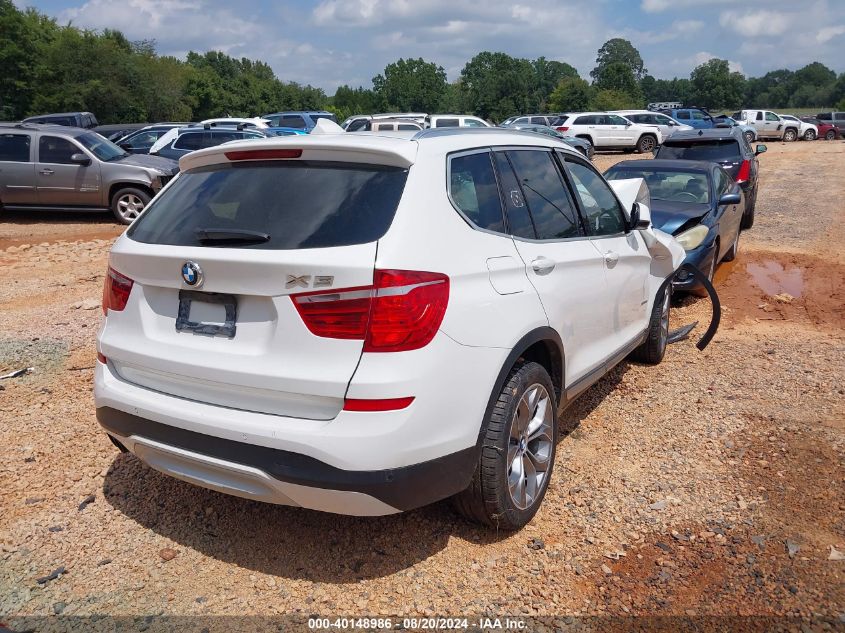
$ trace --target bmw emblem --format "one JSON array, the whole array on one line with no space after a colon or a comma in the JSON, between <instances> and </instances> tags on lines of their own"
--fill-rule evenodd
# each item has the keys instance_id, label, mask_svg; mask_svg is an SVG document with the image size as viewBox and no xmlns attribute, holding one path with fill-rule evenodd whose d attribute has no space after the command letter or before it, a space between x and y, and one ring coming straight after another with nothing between
<instances>
[{"instance_id":1,"label":"bmw emblem","mask_svg":"<svg viewBox=\"0 0 845 633\"><path fill-rule=\"evenodd\" d=\"M202 270L198 264L192 261L187 261L182 265L181 273L183 280L187 285L197 287L201 285L203 281L203 275Z\"/></svg>"}]
</instances>

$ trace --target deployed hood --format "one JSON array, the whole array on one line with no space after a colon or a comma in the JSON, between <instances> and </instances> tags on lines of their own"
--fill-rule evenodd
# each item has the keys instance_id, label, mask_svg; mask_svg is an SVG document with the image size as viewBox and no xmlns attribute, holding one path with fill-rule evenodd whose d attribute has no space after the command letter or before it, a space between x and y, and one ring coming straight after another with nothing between
<instances>
[{"instance_id":1,"label":"deployed hood","mask_svg":"<svg viewBox=\"0 0 845 633\"><path fill-rule=\"evenodd\" d=\"M651 201L651 217L653 225L658 229L673 235L679 228L690 220L703 218L710 210L710 204L666 201L655 199Z\"/></svg>"},{"instance_id":2,"label":"deployed hood","mask_svg":"<svg viewBox=\"0 0 845 633\"><path fill-rule=\"evenodd\" d=\"M161 171L168 175L175 175L179 170L177 162L173 160L159 156L155 156L140 154L130 154L114 162L124 164L137 166L156 169Z\"/></svg>"}]
</instances>

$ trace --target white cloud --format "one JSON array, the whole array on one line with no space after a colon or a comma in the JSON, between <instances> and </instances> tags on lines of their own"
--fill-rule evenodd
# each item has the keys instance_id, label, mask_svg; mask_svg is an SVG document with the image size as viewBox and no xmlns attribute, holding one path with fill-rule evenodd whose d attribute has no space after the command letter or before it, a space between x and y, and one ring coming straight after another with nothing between
<instances>
[{"instance_id":1,"label":"white cloud","mask_svg":"<svg viewBox=\"0 0 845 633\"><path fill-rule=\"evenodd\" d=\"M698 0L641 0L641 10L647 13L659 13L669 9L677 11L684 8L705 6L707 7L718 4L735 4L734 0L710 0L704 5Z\"/></svg>"},{"instance_id":2,"label":"white cloud","mask_svg":"<svg viewBox=\"0 0 845 633\"><path fill-rule=\"evenodd\" d=\"M694 68L710 60L719 57L707 51L701 51L692 56L691 61ZM736 61L728 60L728 64L730 72L737 72L745 74L741 63Z\"/></svg>"},{"instance_id":3,"label":"white cloud","mask_svg":"<svg viewBox=\"0 0 845 633\"><path fill-rule=\"evenodd\" d=\"M820 43L825 43L834 38L845 33L845 25L839 25L835 26L822 27L816 35L816 41Z\"/></svg>"},{"instance_id":4,"label":"white cloud","mask_svg":"<svg viewBox=\"0 0 845 633\"><path fill-rule=\"evenodd\" d=\"M733 11L724 11L719 18L719 22L722 27L733 31L745 37L755 37L763 35L770 36L775 36L783 34L789 29L792 22L791 16L785 12L762 10Z\"/></svg>"}]
</instances>

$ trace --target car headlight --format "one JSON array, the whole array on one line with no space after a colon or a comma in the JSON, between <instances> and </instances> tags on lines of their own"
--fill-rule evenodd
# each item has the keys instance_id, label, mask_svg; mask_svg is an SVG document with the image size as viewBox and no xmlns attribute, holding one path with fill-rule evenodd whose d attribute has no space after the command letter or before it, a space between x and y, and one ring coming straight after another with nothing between
<instances>
[{"instance_id":1,"label":"car headlight","mask_svg":"<svg viewBox=\"0 0 845 633\"><path fill-rule=\"evenodd\" d=\"M690 251L700 246L709 233L709 228L699 224L676 236L675 238L681 245L685 251Z\"/></svg>"}]
</instances>

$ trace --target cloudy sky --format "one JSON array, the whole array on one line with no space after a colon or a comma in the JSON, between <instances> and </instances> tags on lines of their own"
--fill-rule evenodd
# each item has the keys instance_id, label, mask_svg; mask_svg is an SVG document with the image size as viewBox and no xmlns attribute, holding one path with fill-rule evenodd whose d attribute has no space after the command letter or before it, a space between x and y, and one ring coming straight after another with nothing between
<instances>
[{"instance_id":1,"label":"cloudy sky","mask_svg":"<svg viewBox=\"0 0 845 633\"><path fill-rule=\"evenodd\" d=\"M400 57L421 57L445 67L450 80L457 78L464 63L481 50L490 50L533 59L540 56L573 64L585 78L593 67L597 50L609 37L626 37L639 49L651 74L660 77L687 76L692 68L713 56L729 59L736 70L755 76L777 67L795 69L811 61L821 61L838 72L845 72L845 0L553 0L533 1L473 0L100 0L15 0L18 6L32 6L64 23L95 29L109 28L121 30L131 39L155 39L159 53L183 57L187 51L221 50L231 55L262 59L270 64L280 78L320 86L330 94L341 84L370 86L372 77Z\"/></svg>"}]
</instances>

